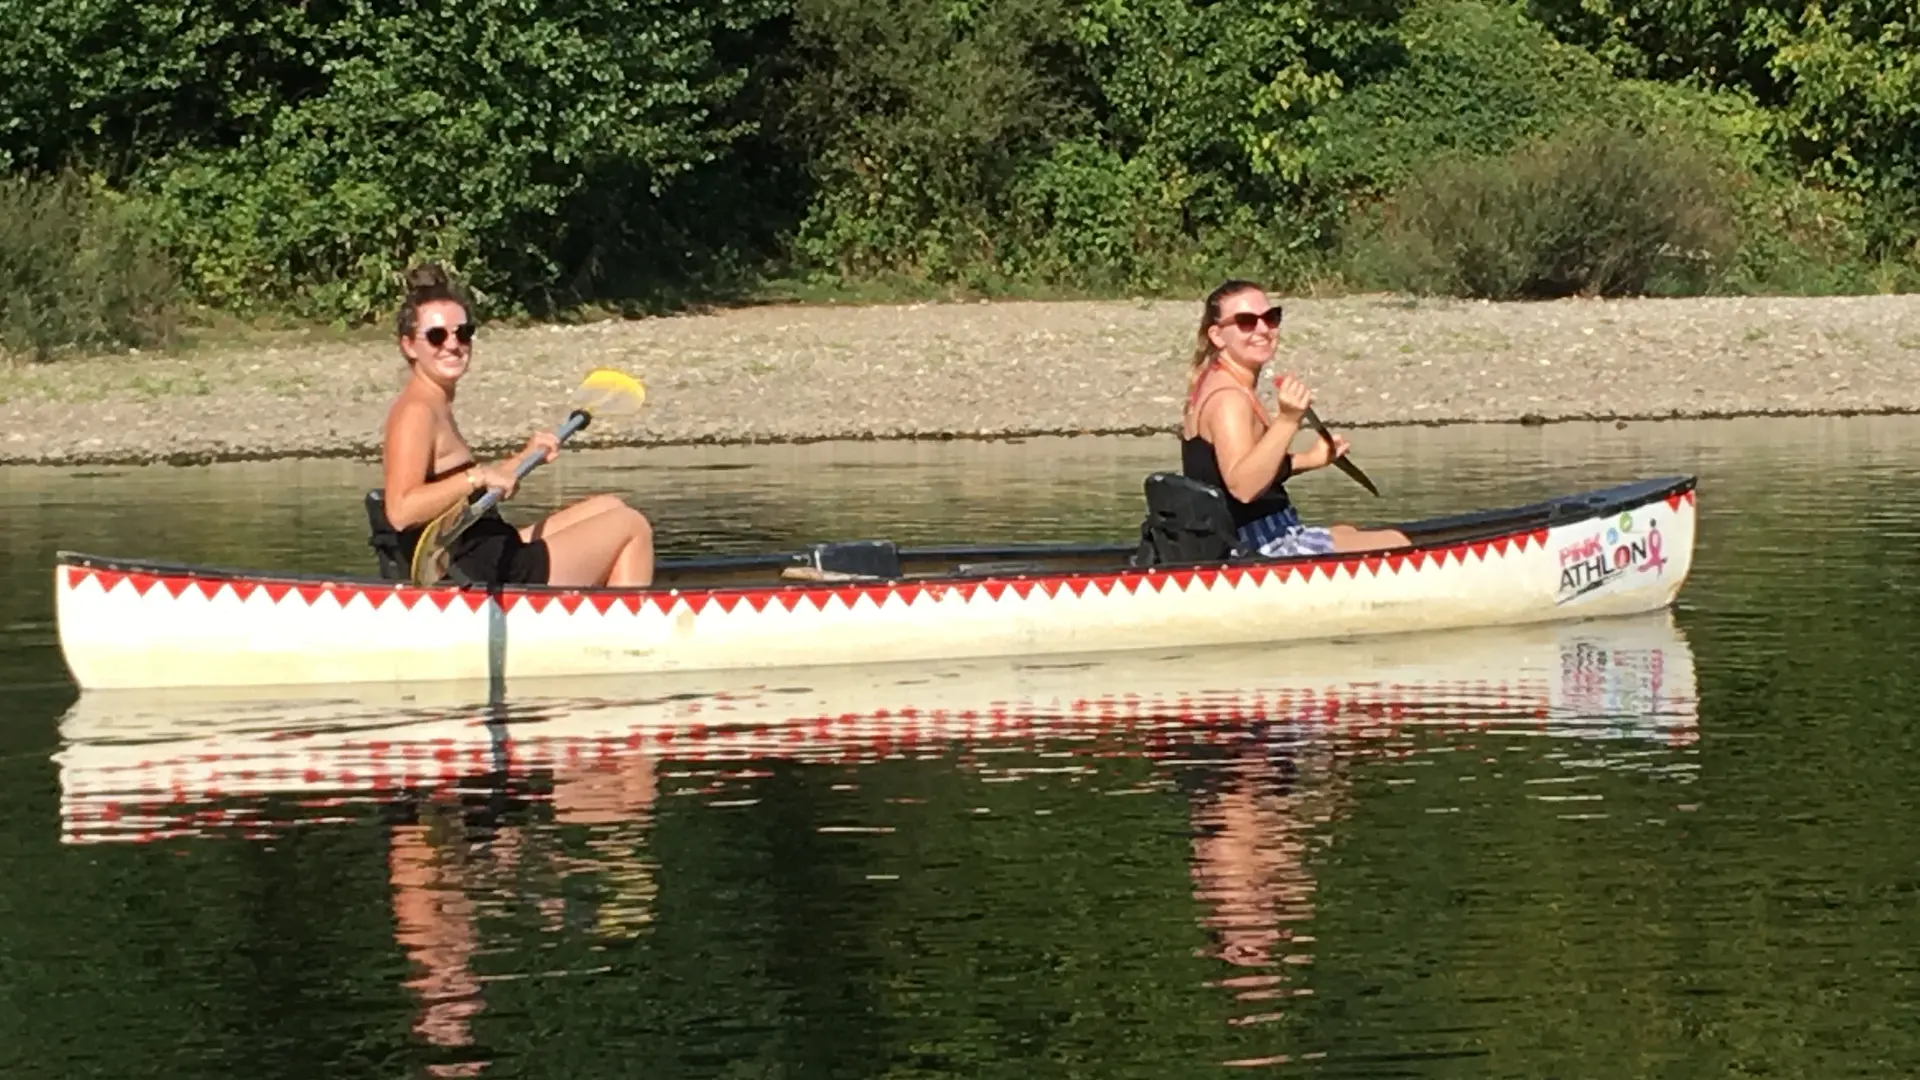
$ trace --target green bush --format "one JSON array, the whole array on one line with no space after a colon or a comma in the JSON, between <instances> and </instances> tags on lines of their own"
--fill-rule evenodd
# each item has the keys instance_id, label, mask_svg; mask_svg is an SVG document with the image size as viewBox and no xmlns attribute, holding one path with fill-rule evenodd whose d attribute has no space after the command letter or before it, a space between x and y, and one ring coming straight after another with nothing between
<instances>
[{"instance_id":1,"label":"green bush","mask_svg":"<svg viewBox=\"0 0 1920 1080\"><path fill-rule=\"evenodd\" d=\"M1734 216L1719 186L1711 154L1697 146L1612 125L1594 125L1531 142L1499 157L1447 159L1402 186L1381 210L1379 228L1359 246L1360 275L1404 291L1503 300L1698 292L1708 289L1738 244Z\"/></svg>"},{"instance_id":2,"label":"green bush","mask_svg":"<svg viewBox=\"0 0 1920 1080\"><path fill-rule=\"evenodd\" d=\"M1741 93L1760 105L1768 123L1768 141L1795 181L1813 188L1855 196L1864 263L1920 260L1920 110L1920 65L1914 62L1916 40L1920 42L1920 7L1907 0L1745 0L1737 4L1676 0L1529 0L1528 9L1564 41L1591 49L1621 73Z\"/></svg>"},{"instance_id":3,"label":"green bush","mask_svg":"<svg viewBox=\"0 0 1920 1080\"><path fill-rule=\"evenodd\" d=\"M0 354L46 359L64 347L118 348L164 346L172 342L177 328L176 284L169 263L126 202L75 174L52 178L0 177Z\"/></svg>"},{"instance_id":4,"label":"green bush","mask_svg":"<svg viewBox=\"0 0 1920 1080\"><path fill-rule=\"evenodd\" d=\"M1913 287L1920 264L1920 249L1901 252L1887 241L1888 233L1913 216L1893 200L1868 198L1849 188L1807 183L1791 157L1780 152L1777 142L1779 120L1740 87L1715 90L1642 80L1623 80L1611 91L1619 115L1631 117L1635 128L1714 149L1715 187L1736 220L1740 244L1719 272L1713 288L1725 293L1820 295L1892 291Z\"/></svg>"},{"instance_id":5,"label":"green bush","mask_svg":"<svg viewBox=\"0 0 1920 1080\"><path fill-rule=\"evenodd\" d=\"M404 265L431 258L456 268L494 314L556 315L572 308L631 311L747 295L771 280L800 281L806 294L1196 292L1223 276L1255 276L1283 288L1324 281L1501 296L1692 290L1846 292L1912 287L1920 261L1917 9L1888 0L1756 0L1736 11L1694 0L973 0L484 0L422 7L353 0L91 0L76 4L0 4L0 174L70 170L101 179L52 217L9 212L7 348L43 353L60 342L114 344L162 332L166 270L147 238L163 241L185 295L226 312L354 321L388 315Z\"/></svg>"},{"instance_id":6,"label":"green bush","mask_svg":"<svg viewBox=\"0 0 1920 1080\"><path fill-rule=\"evenodd\" d=\"M1502 153L1527 140L1549 136L1570 125L1614 114L1614 79L1599 61L1580 49L1561 44L1513 5L1475 0L1425 0L1408 12L1395 29L1403 54L1398 62L1373 72L1320 112L1325 129L1309 172L1316 183L1360 199L1396 187L1440 156L1480 157Z\"/></svg>"},{"instance_id":7,"label":"green bush","mask_svg":"<svg viewBox=\"0 0 1920 1080\"><path fill-rule=\"evenodd\" d=\"M236 313L270 310L353 321L385 315L396 300L397 273L410 263L431 258L456 268L497 313L545 309L597 295L631 277L626 266L659 256L628 246L632 238L673 233L641 218L671 219L689 177L714 164L753 126L732 108L746 79L746 61L722 57L775 13L778 0L564 0L532 7L521 0L474 0L426 8L358 3L286 7L273 21L280 47L272 64L251 62L217 70L162 69L154 77L182 91L206 92L228 112L224 138L181 137L135 170L135 188L156 207L155 219L197 297ZM218 39L210 25L258 21L258 0L223 0L176 13L185 37ZM101 0L112 27L140 26L145 19L134 0ZM85 97L101 110L142 108L138 94ZM53 156L51 145L33 147L36 157Z\"/></svg>"},{"instance_id":8,"label":"green bush","mask_svg":"<svg viewBox=\"0 0 1920 1080\"><path fill-rule=\"evenodd\" d=\"M1151 289L1189 282L1233 261L1232 273L1300 263L1303 251L1329 231L1330 213L1307 187L1305 167L1316 147L1315 109L1338 95L1342 81L1367 65L1391 61L1384 48L1403 0L1333 3L1320 0L980 0L970 3L912 0L881 6L854 0L797 0L794 18L795 86L787 119L793 149L810 163L811 205L796 246L800 259L826 279L898 278L977 290L1011 285Z\"/></svg>"},{"instance_id":9,"label":"green bush","mask_svg":"<svg viewBox=\"0 0 1920 1080\"><path fill-rule=\"evenodd\" d=\"M861 0L797 0L793 32L797 67L788 96L791 143L808 161L814 196L796 240L800 259L841 279L896 275L936 282L975 281L998 270L1008 241L1007 196L1026 163L1046 156L1052 133L1064 133L1076 123L1069 95L1047 62L1046 51L1065 39L1066 21L1061 0L993 0L973 5L920 0L880 6Z\"/></svg>"},{"instance_id":10,"label":"green bush","mask_svg":"<svg viewBox=\"0 0 1920 1080\"><path fill-rule=\"evenodd\" d=\"M324 92L328 76L314 62L315 33L339 6L266 0L77 0L63 3L0 3L0 170L50 172L73 167L120 182L158 159L185 148L221 148L261 134L279 105Z\"/></svg>"}]
</instances>

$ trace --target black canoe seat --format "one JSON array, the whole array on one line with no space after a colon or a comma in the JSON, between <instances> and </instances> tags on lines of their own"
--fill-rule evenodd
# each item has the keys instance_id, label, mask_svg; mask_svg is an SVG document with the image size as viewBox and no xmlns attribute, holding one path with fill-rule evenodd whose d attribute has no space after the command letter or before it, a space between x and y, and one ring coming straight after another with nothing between
<instances>
[{"instance_id":1,"label":"black canoe seat","mask_svg":"<svg viewBox=\"0 0 1920 1080\"><path fill-rule=\"evenodd\" d=\"M1136 567L1190 563L1224 562L1246 557L1250 552L1239 542L1226 494L1214 486L1177 474L1157 471L1147 477L1144 486L1147 512L1141 528L1141 543L1132 560Z\"/></svg>"},{"instance_id":2,"label":"black canoe seat","mask_svg":"<svg viewBox=\"0 0 1920 1080\"><path fill-rule=\"evenodd\" d=\"M814 570L830 574L858 576L889 580L902 578L903 569L897 545L889 540L865 540L818 543L808 548L808 565Z\"/></svg>"},{"instance_id":3,"label":"black canoe seat","mask_svg":"<svg viewBox=\"0 0 1920 1080\"><path fill-rule=\"evenodd\" d=\"M365 506L369 528L369 545L375 553L380 576L383 580L406 581L410 576L410 563L403 553L400 535L392 526L384 510L383 489L374 489L365 496Z\"/></svg>"}]
</instances>

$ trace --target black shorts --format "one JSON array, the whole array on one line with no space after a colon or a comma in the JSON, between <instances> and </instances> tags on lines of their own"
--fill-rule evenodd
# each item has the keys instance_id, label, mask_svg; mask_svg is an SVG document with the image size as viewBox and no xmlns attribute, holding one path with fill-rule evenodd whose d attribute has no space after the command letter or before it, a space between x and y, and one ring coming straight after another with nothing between
<instances>
[{"instance_id":1,"label":"black shorts","mask_svg":"<svg viewBox=\"0 0 1920 1080\"><path fill-rule=\"evenodd\" d=\"M474 584L547 584L550 573L549 551L545 540L523 541L515 527L501 517L489 513L478 520L457 538L451 550L451 568Z\"/></svg>"}]
</instances>

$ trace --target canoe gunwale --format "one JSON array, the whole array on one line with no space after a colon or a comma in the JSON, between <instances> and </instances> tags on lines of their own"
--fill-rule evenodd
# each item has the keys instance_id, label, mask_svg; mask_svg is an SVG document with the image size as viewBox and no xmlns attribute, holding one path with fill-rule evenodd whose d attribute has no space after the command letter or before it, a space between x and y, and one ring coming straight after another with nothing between
<instances>
[{"instance_id":1,"label":"canoe gunwale","mask_svg":"<svg viewBox=\"0 0 1920 1080\"><path fill-rule=\"evenodd\" d=\"M1379 555L1376 551L1131 565L1138 544L1038 542L987 546L935 545L899 549L900 564L939 562L1017 563L1038 560L1107 560L1088 567L1042 566L1020 571L966 572L956 566L947 570L871 579L873 584L1016 580L1030 576L1067 577L1176 571L1212 568L1252 569L1348 561ZM1500 539L1608 516L1691 493L1697 486L1696 475L1671 475L1623 483L1515 506L1365 526L1398 528L1415 543L1396 552L1408 554ZM407 583L367 574L251 570L101 555L62 549L55 553L55 567L115 573L191 578L211 582L258 582L293 585L325 585L377 589L407 587ZM810 565L806 550L659 560L656 577L709 573L770 571ZM697 582L669 585L657 583L647 588L585 588L543 585L435 586L425 591L437 593L596 594L668 594L734 587ZM805 590L822 588L817 584L778 580L753 585L758 590Z\"/></svg>"}]
</instances>

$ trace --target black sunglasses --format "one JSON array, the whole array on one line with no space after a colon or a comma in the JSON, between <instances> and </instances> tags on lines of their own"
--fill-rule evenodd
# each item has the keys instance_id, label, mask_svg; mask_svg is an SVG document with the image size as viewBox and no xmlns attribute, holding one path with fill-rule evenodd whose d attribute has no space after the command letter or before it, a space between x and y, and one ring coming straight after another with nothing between
<instances>
[{"instance_id":1,"label":"black sunglasses","mask_svg":"<svg viewBox=\"0 0 1920 1080\"><path fill-rule=\"evenodd\" d=\"M421 333L421 337L435 348L441 348L445 343L449 335L448 329L443 326L436 326L427 329ZM471 323L463 323L452 331L453 336L463 345L471 343L475 334L475 326Z\"/></svg>"},{"instance_id":2,"label":"black sunglasses","mask_svg":"<svg viewBox=\"0 0 1920 1080\"><path fill-rule=\"evenodd\" d=\"M1282 306L1276 305L1261 313L1238 312L1229 317L1220 321L1221 326L1230 321L1241 332L1253 332L1257 323L1264 322L1269 329L1278 329L1282 323L1283 311Z\"/></svg>"}]
</instances>

